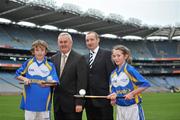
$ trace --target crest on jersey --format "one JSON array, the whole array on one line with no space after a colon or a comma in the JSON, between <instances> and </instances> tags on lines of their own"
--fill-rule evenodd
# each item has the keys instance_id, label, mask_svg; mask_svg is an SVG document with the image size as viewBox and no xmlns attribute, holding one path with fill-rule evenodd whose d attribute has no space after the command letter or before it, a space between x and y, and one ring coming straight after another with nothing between
<instances>
[{"instance_id":1,"label":"crest on jersey","mask_svg":"<svg viewBox=\"0 0 180 120\"><path fill-rule=\"evenodd\" d=\"M45 77L49 75L50 73L49 69L48 68L48 67L43 64L39 66L38 67L37 62L36 64L35 62L31 64L28 69L28 73L32 76L38 75L37 76Z\"/></svg>"},{"instance_id":2,"label":"crest on jersey","mask_svg":"<svg viewBox=\"0 0 180 120\"><path fill-rule=\"evenodd\" d=\"M124 87L129 84L130 81L127 75L123 72L122 72L117 76L118 75L114 76L114 79L113 77L112 82L113 86L117 87L120 86Z\"/></svg>"}]
</instances>

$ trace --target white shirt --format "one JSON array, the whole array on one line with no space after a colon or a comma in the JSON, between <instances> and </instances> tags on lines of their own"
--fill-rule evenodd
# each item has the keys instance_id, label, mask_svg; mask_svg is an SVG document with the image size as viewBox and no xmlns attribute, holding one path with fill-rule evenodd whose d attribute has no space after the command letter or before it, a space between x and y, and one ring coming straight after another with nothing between
<instances>
[{"instance_id":1,"label":"white shirt","mask_svg":"<svg viewBox=\"0 0 180 120\"><path fill-rule=\"evenodd\" d=\"M65 66L66 62L71 51L71 50L65 54L61 53L61 57L60 70L60 76L61 76ZM64 57L62 56L66 55L65 60L65 64L63 63L64 61L63 62ZM64 65L63 66L63 64L64 64Z\"/></svg>"},{"instance_id":2,"label":"white shirt","mask_svg":"<svg viewBox=\"0 0 180 120\"><path fill-rule=\"evenodd\" d=\"M71 51L71 50L65 54L67 56L66 57L65 61L67 61L67 59ZM61 54L61 62L60 66L62 64L63 58L62 56L65 55L62 53Z\"/></svg>"},{"instance_id":3,"label":"white shirt","mask_svg":"<svg viewBox=\"0 0 180 120\"><path fill-rule=\"evenodd\" d=\"M93 54L93 58L92 56L93 59L93 63L94 61L99 49L99 46L97 46L93 51L89 50L91 51L89 52Z\"/></svg>"}]
</instances>

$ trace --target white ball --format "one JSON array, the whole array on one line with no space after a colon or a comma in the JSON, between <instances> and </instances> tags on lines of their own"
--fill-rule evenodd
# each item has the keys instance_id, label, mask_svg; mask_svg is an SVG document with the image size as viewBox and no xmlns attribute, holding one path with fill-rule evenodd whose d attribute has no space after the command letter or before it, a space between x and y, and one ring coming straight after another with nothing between
<instances>
[{"instance_id":1,"label":"white ball","mask_svg":"<svg viewBox=\"0 0 180 120\"><path fill-rule=\"evenodd\" d=\"M52 81L52 76L48 76L47 79L47 81Z\"/></svg>"},{"instance_id":2,"label":"white ball","mask_svg":"<svg viewBox=\"0 0 180 120\"><path fill-rule=\"evenodd\" d=\"M79 92L80 95L84 96L86 93L87 92L83 89L82 88Z\"/></svg>"}]
</instances>

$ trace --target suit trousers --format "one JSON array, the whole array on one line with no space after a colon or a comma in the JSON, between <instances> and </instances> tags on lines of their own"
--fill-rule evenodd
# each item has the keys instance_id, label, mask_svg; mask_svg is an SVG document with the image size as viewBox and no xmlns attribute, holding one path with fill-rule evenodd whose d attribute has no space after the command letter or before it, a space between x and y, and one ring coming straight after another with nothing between
<instances>
[{"instance_id":1,"label":"suit trousers","mask_svg":"<svg viewBox=\"0 0 180 120\"><path fill-rule=\"evenodd\" d=\"M74 112L63 112L60 108L58 111L54 111L54 120L82 120L82 112L78 113Z\"/></svg>"},{"instance_id":2,"label":"suit trousers","mask_svg":"<svg viewBox=\"0 0 180 120\"><path fill-rule=\"evenodd\" d=\"M92 105L88 106L87 104L86 109L87 120L113 120L113 107L112 106L98 107Z\"/></svg>"}]
</instances>

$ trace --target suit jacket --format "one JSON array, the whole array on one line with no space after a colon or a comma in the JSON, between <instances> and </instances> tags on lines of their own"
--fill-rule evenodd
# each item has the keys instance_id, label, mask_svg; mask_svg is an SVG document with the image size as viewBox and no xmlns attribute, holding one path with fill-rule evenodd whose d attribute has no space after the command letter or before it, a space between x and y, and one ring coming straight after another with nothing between
<instances>
[{"instance_id":1,"label":"suit jacket","mask_svg":"<svg viewBox=\"0 0 180 120\"><path fill-rule=\"evenodd\" d=\"M99 48L98 53L97 53L93 63L92 62L92 67L89 71L88 83L87 94L92 95L109 95L109 81L110 75L113 69L115 68L111 59L111 52L103 49L101 48ZM108 106L110 105L110 101L105 99L88 99L87 102L91 102L94 106L101 107ZM89 55L88 57L86 55L87 62L89 59Z\"/></svg>"},{"instance_id":2,"label":"suit jacket","mask_svg":"<svg viewBox=\"0 0 180 120\"><path fill-rule=\"evenodd\" d=\"M86 89L87 85L87 64L84 56L81 55L72 50L71 51L67 59L64 69L60 78L59 79L60 84L55 87L54 92L54 99L53 97L54 103L54 110L57 111L58 111L59 108L65 112L75 112L75 106L78 105L83 105L83 102L85 102L81 99L75 99L73 96L73 95L78 94L80 89ZM59 76L60 72L61 54L59 51L58 53L53 56L52 57L51 59L52 61L55 65L58 76Z\"/></svg>"}]
</instances>

